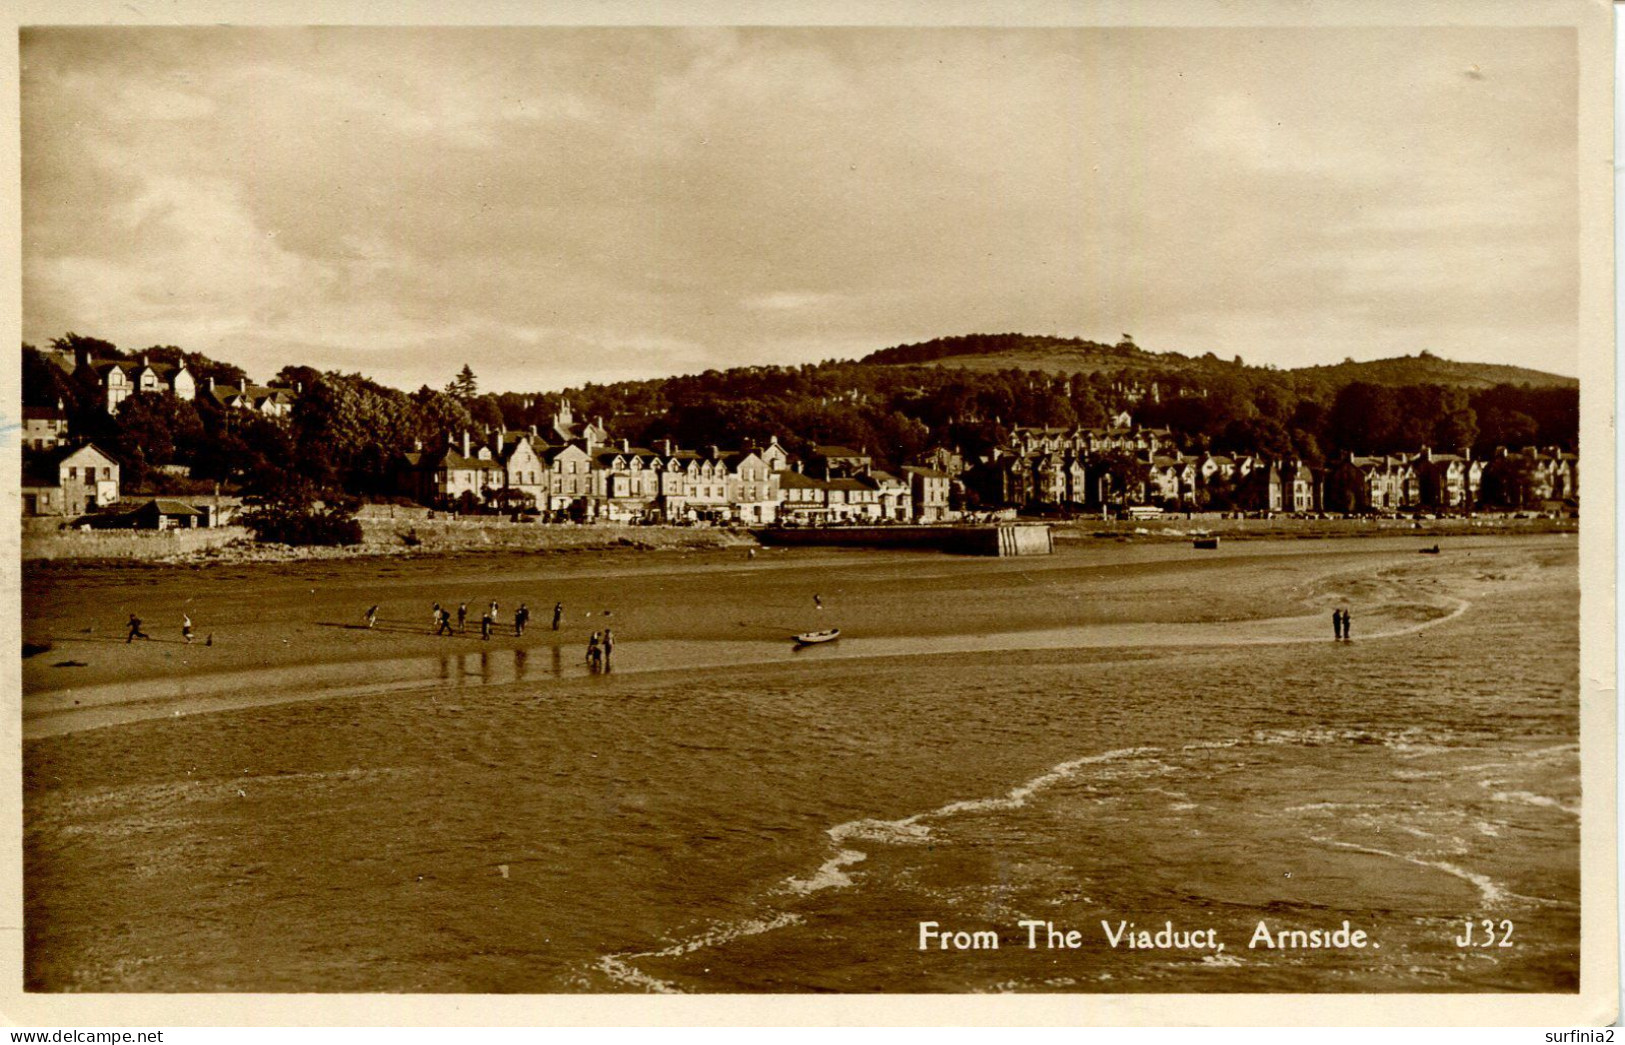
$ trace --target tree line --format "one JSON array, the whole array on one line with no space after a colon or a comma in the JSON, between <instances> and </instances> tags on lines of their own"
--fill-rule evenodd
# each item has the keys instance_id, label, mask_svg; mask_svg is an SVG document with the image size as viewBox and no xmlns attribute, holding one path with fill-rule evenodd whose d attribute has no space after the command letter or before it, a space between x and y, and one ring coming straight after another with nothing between
<instances>
[{"instance_id":1,"label":"tree line","mask_svg":"<svg viewBox=\"0 0 1625 1045\"><path fill-rule=\"evenodd\" d=\"M117 458L132 489L162 486L186 493L185 482L159 472L166 465L184 465L194 485L220 483L250 491L297 487L374 496L392 496L394 462L417 445L432 446L448 432L545 428L566 398L580 421L601 416L614 435L648 447L665 438L685 447L760 445L776 435L792 454L804 454L817 444L839 444L867 452L882 466L896 467L940 446L974 456L1008 440L1013 426L1104 427L1123 409L1141 426L1168 428L1183 449L1296 457L1316 466L1344 452L1379 454L1421 448L1489 454L1496 446L1553 445L1574 451L1578 432L1578 389L1505 384L1478 390L1431 384L1392 386L1357 381L1334 385L1296 380L1288 373L1226 365L1190 372L1088 370L1069 374L1017 369L978 371L910 362L887 364L833 360L796 366L754 366L653 380L594 384L548 393L480 393L474 371L467 364L442 388L403 392L357 374L289 364L271 383L302 387L292 418L284 420L221 407L201 392L206 376L239 387L246 381L241 369L166 345L125 354L107 342L70 333L51 342L57 350L90 349L96 358L137 358L144 353L155 362L184 362L200 380L195 402L153 393L131 396L113 416L92 373L67 374L31 346L23 347L23 402L37 406L65 402L74 435L95 442ZM994 346L1025 335L989 335ZM1145 356L1128 342L1108 348Z\"/></svg>"}]
</instances>

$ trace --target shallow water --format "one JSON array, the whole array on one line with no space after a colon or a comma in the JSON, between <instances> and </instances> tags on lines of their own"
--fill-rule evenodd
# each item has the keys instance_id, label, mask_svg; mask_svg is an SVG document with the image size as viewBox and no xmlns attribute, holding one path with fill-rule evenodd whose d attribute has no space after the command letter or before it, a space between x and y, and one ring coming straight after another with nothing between
<instances>
[{"instance_id":1,"label":"shallow water","mask_svg":"<svg viewBox=\"0 0 1625 1045\"><path fill-rule=\"evenodd\" d=\"M144 720L30 741L25 750L27 980L33 990L730 991L1563 991L1578 985L1577 579L1572 548L1558 540L1504 543L1466 563L1413 562L1389 552L1298 552L1276 592L1256 574L1207 567L1157 591L1152 623L1101 619L1066 628L989 630L979 611L937 606L931 634L849 639L796 656L780 638L670 636L617 646L624 669L595 678L548 646L437 656L430 688L400 689L426 662L405 658L304 674L291 703ZM1296 953L1247 947L1257 928L1336 928L1346 919L1381 948ZM1108 944L1101 923L1211 930L1226 950L1130 950ZM919 950L920 922L999 935L999 950ZM1467 918L1514 922L1512 948L1456 948ZM1079 947L1028 949L1024 920L1079 930ZM1272 613L1244 621L1215 621L1212 606L1245 597L1241 576ZM1333 644L1321 609L1354 598L1358 641Z\"/></svg>"}]
</instances>

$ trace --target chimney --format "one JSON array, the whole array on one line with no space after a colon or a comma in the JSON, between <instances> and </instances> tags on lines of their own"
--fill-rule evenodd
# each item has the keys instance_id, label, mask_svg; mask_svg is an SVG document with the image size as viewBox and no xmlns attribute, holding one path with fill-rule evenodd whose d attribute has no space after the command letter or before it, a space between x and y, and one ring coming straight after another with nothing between
<instances>
[{"instance_id":1,"label":"chimney","mask_svg":"<svg viewBox=\"0 0 1625 1045\"><path fill-rule=\"evenodd\" d=\"M621 449L623 453L630 452L630 447L629 440L623 437L621 441Z\"/></svg>"},{"instance_id":2,"label":"chimney","mask_svg":"<svg viewBox=\"0 0 1625 1045\"><path fill-rule=\"evenodd\" d=\"M462 432L461 446L462 446L461 452L464 457L470 456L470 432L465 428Z\"/></svg>"},{"instance_id":3,"label":"chimney","mask_svg":"<svg viewBox=\"0 0 1625 1045\"><path fill-rule=\"evenodd\" d=\"M529 424L529 432L532 437L536 437L538 435L537 426L534 424Z\"/></svg>"},{"instance_id":4,"label":"chimney","mask_svg":"<svg viewBox=\"0 0 1625 1045\"><path fill-rule=\"evenodd\" d=\"M673 446L671 440L668 438L661 440L661 447L663 455L669 458L673 453Z\"/></svg>"},{"instance_id":5,"label":"chimney","mask_svg":"<svg viewBox=\"0 0 1625 1045\"><path fill-rule=\"evenodd\" d=\"M215 388L216 380L212 375L206 378L206 388L211 391Z\"/></svg>"},{"instance_id":6,"label":"chimney","mask_svg":"<svg viewBox=\"0 0 1625 1045\"><path fill-rule=\"evenodd\" d=\"M303 385L302 381L295 381L295 388L296 394L302 394L303 389Z\"/></svg>"},{"instance_id":7,"label":"chimney","mask_svg":"<svg viewBox=\"0 0 1625 1045\"><path fill-rule=\"evenodd\" d=\"M600 415L594 417L593 423L596 428L603 429L602 417Z\"/></svg>"},{"instance_id":8,"label":"chimney","mask_svg":"<svg viewBox=\"0 0 1625 1045\"><path fill-rule=\"evenodd\" d=\"M149 365L148 355L144 352L141 357L141 362L144 367Z\"/></svg>"},{"instance_id":9,"label":"chimney","mask_svg":"<svg viewBox=\"0 0 1625 1045\"><path fill-rule=\"evenodd\" d=\"M798 459L794 463L794 469L797 474L804 474L804 466L802 461Z\"/></svg>"},{"instance_id":10,"label":"chimney","mask_svg":"<svg viewBox=\"0 0 1625 1045\"><path fill-rule=\"evenodd\" d=\"M707 449L711 458L715 459L720 456L718 446L714 444L710 444Z\"/></svg>"},{"instance_id":11,"label":"chimney","mask_svg":"<svg viewBox=\"0 0 1625 1045\"><path fill-rule=\"evenodd\" d=\"M413 443L415 452L421 452L423 448L422 440L419 438L414 438Z\"/></svg>"}]
</instances>

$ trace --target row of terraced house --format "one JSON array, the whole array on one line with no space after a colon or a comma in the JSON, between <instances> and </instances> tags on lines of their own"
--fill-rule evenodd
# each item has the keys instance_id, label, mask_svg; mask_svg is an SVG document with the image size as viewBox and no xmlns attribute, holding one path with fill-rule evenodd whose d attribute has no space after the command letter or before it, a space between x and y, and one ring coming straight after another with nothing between
<instances>
[{"instance_id":1,"label":"row of terraced house","mask_svg":"<svg viewBox=\"0 0 1625 1045\"><path fill-rule=\"evenodd\" d=\"M449 433L441 446L419 447L396 463L397 492L426 505L457 510L494 509L581 521L734 522L743 524L944 521L950 518L950 475L938 469L917 465L893 473L875 467L869 454L838 446L816 446L804 461L794 461L775 436L764 445L738 449L677 447L667 439L647 448L610 438L600 419L578 422L566 401L547 426L519 430Z\"/></svg>"},{"instance_id":2,"label":"row of terraced house","mask_svg":"<svg viewBox=\"0 0 1625 1045\"><path fill-rule=\"evenodd\" d=\"M1470 510L1485 501L1485 475L1499 460L1524 477L1521 501L1578 505L1578 457L1553 446L1499 451L1490 459L1474 458L1469 451L1442 454L1426 447L1411 453L1371 456L1348 453L1317 468L1296 459L1276 459L1256 454L1182 453L1167 430L1121 426L1109 428L1015 428L1010 441L954 474L983 505L1056 505L1099 511L1115 505L1155 505L1182 511L1218 506L1254 511L1359 513L1409 509Z\"/></svg>"}]
</instances>

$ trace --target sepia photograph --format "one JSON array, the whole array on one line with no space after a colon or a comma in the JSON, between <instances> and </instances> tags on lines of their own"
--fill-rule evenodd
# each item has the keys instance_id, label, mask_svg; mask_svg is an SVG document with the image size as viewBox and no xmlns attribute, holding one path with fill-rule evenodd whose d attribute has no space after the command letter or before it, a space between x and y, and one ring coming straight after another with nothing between
<instances>
[{"instance_id":1,"label":"sepia photograph","mask_svg":"<svg viewBox=\"0 0 1625 1045\"><path fill-rule=\"evenodd\" d=\"M1611 10L1577 3L1361 8L1329 4L1055 4L1010 17L950 4L923 18L747 4L683 18L640 7L528 9L527 24L466 23L446 5L385 11L226 8L226 17L21 18L16 33L21 360L13 372L20 662L17 690L20 936L9 994L46 1013L80 995L147 998L167 1023L187 1021L163 996L574 996L711 995L785 995L837 1006L860 996L1089 996L1045 1019L1115 1020L1087 999L1123 995L1175 1022L1252 995L1323 997L1380 1013L1393 996L1467 1022L1525 998L1579 1026L1616 1018Z\"/></svg>"}]
</instances>

